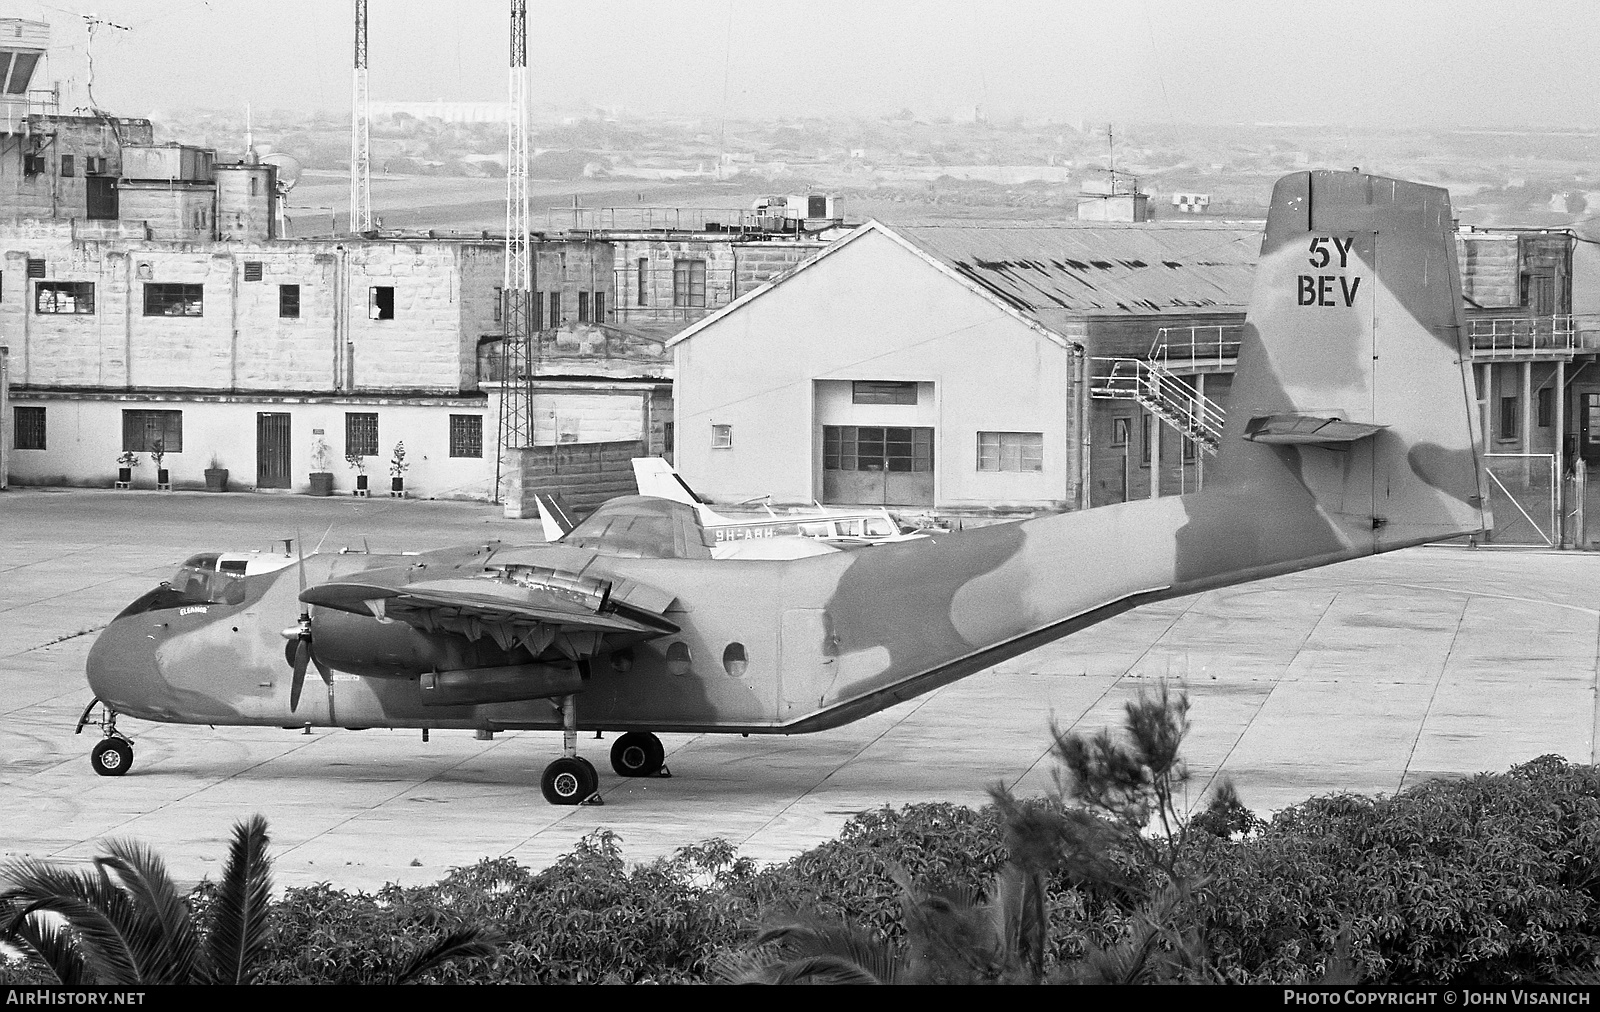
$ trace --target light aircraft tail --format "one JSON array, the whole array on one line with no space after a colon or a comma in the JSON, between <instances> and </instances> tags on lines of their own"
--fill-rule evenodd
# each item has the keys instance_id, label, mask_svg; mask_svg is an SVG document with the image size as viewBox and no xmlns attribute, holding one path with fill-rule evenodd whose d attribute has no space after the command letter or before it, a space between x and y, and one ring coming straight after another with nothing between
<instances>
[{"instance_id":1,"label":"light aircraft tail","mask_svg":"<svg viewBox=\"0 0 1600 1012\"><path fill-rule=\"evenodd\" d=\"M659 457L633 458L632 463L638 487L639 494L661 498L690 505L705 506L705 501L690 488L670 463Z\"/></svg>"},{"instance_id":2,"label":"light aircraft tail","mask_svg":"<svg viewBox=\"0 0 1600 1012\"><path fill-rule=\"evenodd\" d=\"M576 521L571 512L558 494L546 493L536 493L534 496L544 538L548 542L558 541L576 525Z\"/></svg>"}]
</instances>

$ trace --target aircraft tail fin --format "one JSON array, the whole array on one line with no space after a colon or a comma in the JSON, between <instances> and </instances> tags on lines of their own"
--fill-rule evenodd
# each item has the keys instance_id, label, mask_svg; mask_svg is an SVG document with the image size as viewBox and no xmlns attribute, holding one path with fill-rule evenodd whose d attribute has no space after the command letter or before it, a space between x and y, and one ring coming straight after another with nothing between
<instances>
[{"instance_id":1,"label":"aircraft tail fin","mask_svg":"<svg viewBox=\"0 0 1600 1012\"><path fill-rule=\"evenodd\" d=\"M1467 341L1448 192L1441 188L1354 172L1312 171L1285 176L1275 187L1217 461L1207 475L1206 490L1246 495L1254 502L1304 502L1350 531L1370 531L1374 551L1480 531L1488 525L1482 442Z\"/></svg>"},{"instance_id":2,"label":"aircraft tail fin","mask_svg":"<svg viewBox=\"0 0 1600 1012\"><path fill-rule=\"evenodd\" d=\"M547 542L558 541L575 526L576 521L571 512L558 494L548 493L536 493L535 498L543 534Z\"/></svg>"},{"instance_id":3,"label":"aircraft tail fin","mask_svg":"<svg viewBox=\"0 0 1600 1012\"><path fill-rule=\"evenodd\" d=\"M698 496L686 483L671 464L659 457L633 458L632 463L638 487L639 494L663 498L690 505L705 505L705 501Z\"/></svg>"}]
</instances>

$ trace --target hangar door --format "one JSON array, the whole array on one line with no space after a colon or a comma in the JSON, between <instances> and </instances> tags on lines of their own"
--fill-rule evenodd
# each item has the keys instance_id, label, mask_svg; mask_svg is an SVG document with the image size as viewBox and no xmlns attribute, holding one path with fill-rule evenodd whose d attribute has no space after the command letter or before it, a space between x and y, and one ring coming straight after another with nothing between
<instances>
[{"instance_id":1,"label":"hangar door","mask_svg":"<svg viewBox=\"0 0 1600 1012\"><path fill-rule=\"evenodd\" d=\"M833 504L894 505L934 505L933 428L916 426L872 426L824 425L823 430L823 499Z\"/></svg>"}]
</instances>

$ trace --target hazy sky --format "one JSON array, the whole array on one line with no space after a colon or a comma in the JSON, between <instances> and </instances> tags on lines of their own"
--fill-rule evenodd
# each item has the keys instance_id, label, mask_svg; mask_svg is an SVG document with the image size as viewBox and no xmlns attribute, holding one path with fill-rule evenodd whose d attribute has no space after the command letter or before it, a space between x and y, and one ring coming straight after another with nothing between
<instances>
[{"instance_id":1,"label":"hazy sky","mask_svg":"<svg viewBox=\"0 0 1600 1012\"><path fill-rule=\"evenodd\" d=\"M804 114L883 113L909 107L921 114L944 114L981 104L992 113L1124 121L1266 121L1395 126L1596 126L1600 121L1600 9L1595 0L1163 0L965 0L817 0L530 0L530 72L536 102L737 118ZM95 97L105 109L132 116L175 107L348 108L353 4L346 0L104 0L82 3L17 0L0 12L51 21L55 46L51 69L80 103L85 74L85 12L127 27L94 33ZM372 100L502 100L506 92L507 3L503 0L370 0L369 70Z\"/></svg>"}]
</instances>

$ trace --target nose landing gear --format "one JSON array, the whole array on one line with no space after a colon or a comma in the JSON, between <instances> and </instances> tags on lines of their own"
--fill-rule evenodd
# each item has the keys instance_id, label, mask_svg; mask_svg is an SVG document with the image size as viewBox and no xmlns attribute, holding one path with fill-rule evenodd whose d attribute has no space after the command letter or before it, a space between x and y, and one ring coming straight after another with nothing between
<instances>
[{"instance_id":1,"label":"nose landing gear","mask_svg":"<svg viewBox=\"0 0 1600 1012\"><path fill-rule=\"evenodd\" d=\"M81 733L85 726L93 725L102 728L104 737L91 751L90 758L92 767L99 776L124 776L132 766L134 756L133 741L116 728L117 713L108 707L103 707L101 715L95 719L91 719L91 713L100 702L96 696L86 708L76 726L74 734Z\"/></svg>"}]
</instances>

